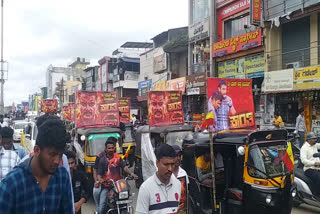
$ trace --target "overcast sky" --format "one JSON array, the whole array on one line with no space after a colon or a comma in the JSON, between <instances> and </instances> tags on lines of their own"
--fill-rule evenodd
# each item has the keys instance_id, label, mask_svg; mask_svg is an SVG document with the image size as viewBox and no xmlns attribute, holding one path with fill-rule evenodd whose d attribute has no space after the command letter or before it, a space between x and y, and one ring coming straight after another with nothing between
<instances>
[{"instance_id":1,"label":"overcast sky","mask_svg":"<svg viewBox=\"0 0 320 214\"><path fill-rule=\"evenodd\" d=\"M127 41L150 42L150 38L170 28L188 26L188 0L182 0L4 0L4 60L9 61L9 78L5 84L4 93L5 105L10 105L14 102L19 103L23 100L28 100L28 95L40 91L41 87L45 86L45 74L47 67L51 64L55 66L66 66L78 57L87 58L94 66L102 56L111 55L112 51Z\"/></svg>"}]
</instances>

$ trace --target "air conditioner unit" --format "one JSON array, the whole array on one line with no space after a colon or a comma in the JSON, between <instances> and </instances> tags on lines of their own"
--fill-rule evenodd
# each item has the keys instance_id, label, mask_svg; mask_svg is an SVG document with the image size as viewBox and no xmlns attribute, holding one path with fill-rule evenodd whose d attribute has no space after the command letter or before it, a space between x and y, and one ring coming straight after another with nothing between
<instances>
[{"instance_id":1,"label":"air conditioner unit","mask_svg":"<svg viewBox=\"0 0 320 214\"><path fill-rule=\"evenodd\" d=\"M287 69L293 69L291 68L296 69L300 68L300 62L294 62L290 63L287 63L286 66Z\"/></svg>"}]
</instances>

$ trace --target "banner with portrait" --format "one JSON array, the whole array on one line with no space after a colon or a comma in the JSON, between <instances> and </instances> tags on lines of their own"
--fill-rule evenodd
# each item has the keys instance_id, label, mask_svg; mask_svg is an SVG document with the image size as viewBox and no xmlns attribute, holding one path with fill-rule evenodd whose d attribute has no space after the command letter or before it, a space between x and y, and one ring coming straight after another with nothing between
<instances>
[{"instance_id":1,"label":"banner with portrait","mask_svg":"<svg viewBox=\"0 0 320 214\"><path fill-rule=\"evenodd\" d=\"M119 112L120 122L124 123L125 124L130 124L130 98L122 97L124 98L119 98Z\"/></svg>"},{"instance_id":2,"label":"banner with portrait","mask_svg":"<svg viewBox=\"0 0 320 214\"><path fill-rule=\"evenodd\" d=\"M58 104L57 99L45 99L41 100L41 112L46 113L56 113L58 109Z\"/></svg>"},{"instance_id":3,"label":"banner with portrait","mask_svg":"<svg viewBox=\"0 0 320 214\"><path fill-rule=\"evenodd\" d=\"M74 121L75 117L74 119L75 109L75 105L74 103L70 103L67 105L62 107L62 119L72 121Z\"/></svg>"},{"instance_id":4,"label":"banner with portrait","mask_svg":"<svg viewBox=\"0 0 320 214\"><path fill-rule=\"evenodd\" d=\"M182 105L182 95L181 91L149 91L148 94L148 114L149 122L150 126L164 126L180 124L184 124L184 117Z\"/></svg>"},{"instance_id":5,"label":"banner with portrait","mask_svg":"<svg viewBox=\"0 0 320 214\"><path fill-rule=\"evenodd\" d=\"M179 205L178 210L178 214L184 214L188 213L188 190L187 177L185 176L181 177L178 178L178 179L181 183L181 193Z\"/></svg>"},{"instance_id":6,"label":"banner with portrait","mask_svg":"<svg viewBox=\"0 0 320 214\"><path fill-rule=\"evenodd\" d=\"M214 132L218 132L226 130L239 129L256 129L255 116L254 103L253 99L252 86L252 79L233 79L211 78L207 78L208 94L208 112L213 112L214 114L213 125L210 126L210 130Z\"/></svg>"},{"instance_id":7,"label":"banner with portrait","mask_svg":"<svg viewBox=\"0 0 320 214\"><path fill-rule=\"evenodd\" d=\"M112 93L97 91L76 91L76 128L93 127L104 127L106 126L119 127L119 116L118 101L118 97L116 92L110 92Z\"/></svg>"}]
</instances>

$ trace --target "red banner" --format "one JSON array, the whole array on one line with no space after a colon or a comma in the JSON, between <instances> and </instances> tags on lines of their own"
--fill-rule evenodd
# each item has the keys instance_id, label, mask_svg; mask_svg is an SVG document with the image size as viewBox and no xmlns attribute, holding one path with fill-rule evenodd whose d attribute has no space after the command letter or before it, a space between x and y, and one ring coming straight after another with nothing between
<instances>
[{"instance_id":1,"label":"red banner","mask_svg":"<svg viewBox=\"0 0 320 214\"><path fill-rule=\"evenodd\" d=\"M261 20L261 0L251 0L250 7L250 23L251 25L260 26Z\"/></svg>"},{"instance_id":2,"label":"red banner","mask_svg":"<svg viewBox=\"0 0 320 214\"><path fill-rule=\"evenodd\" d=\"M130 98L119 98L119 108L120 122L124 123L125 124L130 124Z\"/></svg>"},{"instance_id":3,"label":"red banner","mask_svg":"<svg viewBox=\"0 0 320 214\"><path fill-rule=\"evenodd\" d=\"M149 122L150 126L163 126L179 124L184 124L184 118L182 106L182 95L181 91L149 91L148 94L148 112Z\"/></svg>"},{"instance_id":4,"label":"red banner","mask_svg":"<svg viewBox=\"0 0 320 214\"><path fill-rule=\"evenodd\" d=\"M238 52L244 50L256 47L262 45L262 32L261 27L260 29L235 37L225 40L221 41L217 43L213 44L213 57L217 57L221 56Z\"/></svg>"},{"instance_id":5,"label":"red banner","mask_svg":"<svg viewBox=\"0 0 320 214\"><path fill-rule=\"evenodd\" d=\"M63 106L62 109L62 118L66 120L73 121L74 121L75 117L74 119L75 109L75 105L74 103L69 103L67 106Z\"/></svg>"},{"instance_id":6,"label":"red banner","mask_svg":"<svg viewBox=\"0 0 320 214\"><path fill-rule=\"evenodd\" d=\"M77 128L82 127L97 127L110 126L114 126L118 127L119 125L118 97L116 92L106 93L108 92L94 91L77 91L76 96L76 124Z\"/></svg>"},{"instance_id":7,"label":"red banner","mask_svg":"<svg viewBox=\"0 0 320 214\"><path fill-rule=\"evenodd\" d=\"M214 112L214 120L213 127L211 127L211 131L217 132L234 129L256 129L255 119L255 115L253 98L252 89L252 79L230 79L212 78L208 78L207 82L208 88L208 112Z\"/></svg>"},{"instance_id":8,"label":"red banner","mask_svg":"<svg viewBox=\"0 0 320 214\"><path fill-rule=\"evenodd\" d=\"M45 100L41 100L41 112L48 113L54 113L52 112L56 113L58 109L58 103L56 99L43 99Z\"/></svg>"}]
</instances>

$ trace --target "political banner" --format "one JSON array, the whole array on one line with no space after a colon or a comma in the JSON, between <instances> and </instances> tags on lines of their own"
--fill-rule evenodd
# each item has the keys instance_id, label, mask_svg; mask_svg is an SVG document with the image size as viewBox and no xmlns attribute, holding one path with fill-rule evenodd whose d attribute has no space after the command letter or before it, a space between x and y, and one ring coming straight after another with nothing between
<instances>
[{"instance_id":1,"label":"political banner","mask_svg":"<svg viewBox=\"0 0 320 214\"><path fill-rule=\"evenodd\" d=\"M113 126L118 127L119 125L118 97L116 92L110 92L112 93L97 91L76 91L76 127L78 128L83 127L81 128L88 127L98 127Z\"/></svg>"},{"instance_id":2,"label":"political banner","mask_svg":"<svg viewBox=\"0 0 320 214\"><path fill-rule=\"evenodd\" d=\"M130 124L130 98L119 98L119 112L120 122L121 122L125 124Z\"/></svg>"},{"instance_id":3,"label":"political banner","mask_svg":"<svg viewBox=\"0 0 320 214\"><path fill-rule=\"evenodd\" d=\"M58 109L58 104L57 99L45 99L41 100L41 112L46 113L56 113Z\"/></svg>"},{"instance_id":4,"label":"political banner","mask_svg":"<svg viewBox=\"0 0 320 214\"><path fill-rule=\"evenodd\" d=\"M62 109L62 118L65 120L74 121L75 105L74 103L69 103L67 106L63 106Z\"/></svg>"},{"instance_id":5,"label":"political banner","mask_svg":"<svg viewBox=\"0 0 320 214\"><path fill-rule=\"evenodd\" d=\"M150 126L165 126L179 124L184 124L184 116L182 106L182 95L181 91L149 91L148 94L148 112L149 122Z\"/></svg>"},{"instance_id":6,"label":"political banner","mask_svg":"<svg viewBox=\"0 0 320 214\"><path fill-rule=\"evenodd\" d=\"M252 79L230 79L212 78L208 78L207 82L208 88L208 112L214 112L213 125L210 126L210 130L214 132L218 132L226 130L241 129L256 129L254 104L252 90Z\"/></svg>"},{"instance_id":7,"label":"political banner","mask_svg":"<svg viewBox=\"0 0 320 214\"><path fill-rule=\"evenodd\" d=\"M178 214L186 214L188 210L188 190L187 177L185 176L181 177L179 177L178 180L180 181L181 185L181 193L179 205L178 210Z\"/></svg>"}]
</instances>

